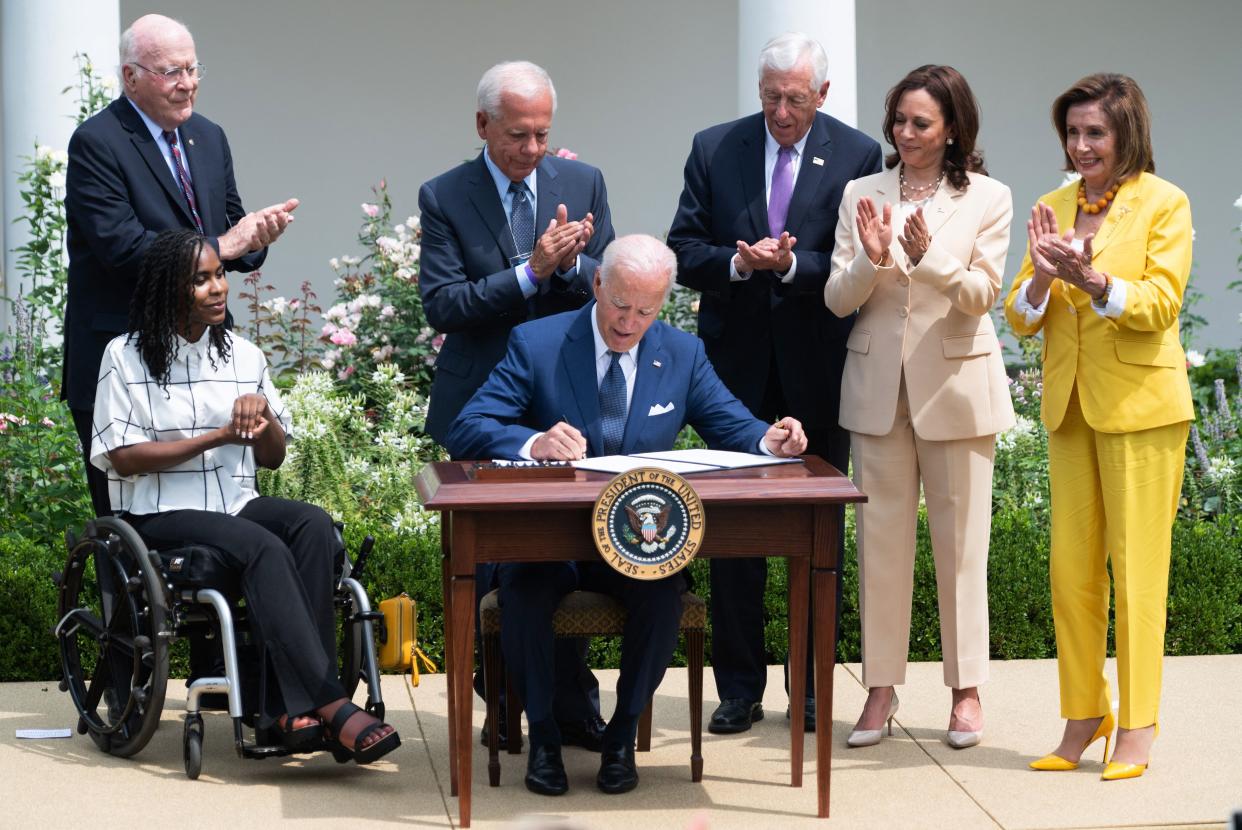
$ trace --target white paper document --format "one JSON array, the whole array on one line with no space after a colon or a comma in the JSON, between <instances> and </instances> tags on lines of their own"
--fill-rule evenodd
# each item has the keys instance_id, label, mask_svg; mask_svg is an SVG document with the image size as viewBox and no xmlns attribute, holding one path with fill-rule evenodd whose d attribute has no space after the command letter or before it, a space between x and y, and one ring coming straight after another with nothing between
<instances>
[{"instance_id":1,"label":"white paper document","mask_svg":"<svg viewBox=\"0 0 1242 830\"><path fill-rule=\"evenodd\" d=\"M15 730L15 737L19 739L30 739L71 738L71 730L68 728L53 728L39 729L19 729Z\"/></svg>"},{"instance_id":2,"label":"white paper document","mask_svg":"<svg viewBox=\"0 0 1242 830\"><path fill-rule=\"evenodd\" d=\"M584 459L570 462L579 469L617 474L645 466L656 466L674 473L683 475L727 469L738 469L748 467L802 462L800 458L780 458L766 455L701 449L686 449L625 455L604 456Z\"/></svg>"}]
</instances>

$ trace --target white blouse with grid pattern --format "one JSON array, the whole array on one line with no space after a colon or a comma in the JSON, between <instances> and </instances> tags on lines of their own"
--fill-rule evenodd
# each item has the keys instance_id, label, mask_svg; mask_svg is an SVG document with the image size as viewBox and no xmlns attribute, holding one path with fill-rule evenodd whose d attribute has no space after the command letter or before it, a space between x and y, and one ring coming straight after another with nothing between
<instances>
[{"instance_id":1,"label":"white blouse with grid pattern","mask_svg":"<svg viewBox=\"0 0 1242 830\"><path fill-rule=\"evenodd\" d=\"M259 348L237 334L229 333L231 354L227 361L208 349L210 340L206 331L197 343L191 343L178 336L167 387L161 387L149 374L133 340L123 334L109 342L102 360L96 395L90 456L93 464L107 474L112 510L144 515L181 509L193 509L236 514L257 495L256 470L253 447L233 444L217 447L163 471L122 477L112 468L107 452L146 441L170 441L200 436L229 423L235 399L246 393L264 394L288 438L292 435L292 420L269 374L267 358Z\"/></svg>"}]
</instances>

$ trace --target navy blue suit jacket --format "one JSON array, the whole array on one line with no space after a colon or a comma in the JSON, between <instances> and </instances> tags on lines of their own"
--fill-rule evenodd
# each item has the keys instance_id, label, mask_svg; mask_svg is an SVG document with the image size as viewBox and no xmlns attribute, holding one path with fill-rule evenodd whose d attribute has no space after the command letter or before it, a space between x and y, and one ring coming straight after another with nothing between
<instances>
[{"instance_id":1,"label":"navy blue suit jacket","mask_svg":"<svg viewBox=\"0 0 1242 830\"><path fill-rule=\"evenodd\" d=\"M744 282L729 282L730 264L738 239L751 243L769 236L764 165L766 132L762 113L709 128L695 135L684 173L684 187L667 241L678 257L678 283L701 292L698 325L708 356L726 384L752 412L761 412L770 366L777 365L788 412L809 427L836 426L846 339L854 319L839 319L824 306L823 291L830 269L840 200L846 183L880 170L882 156L878 143L825 113L817 113L808 135L785 226L796 239L797 269L791 284L782 284L772 272L757 272Z\"/></svg>"},{"instance_id":2,"label":"navy blue suit jacket","mask_svg":"<svg viewBox=\"0 0 1242 830\"><path fill-rule=\"evenodd\" d=\"M536 239L555 215L558 204L564 203L571 221L593 213L595 231L580 259L578 268L562 276L555 275L542 282L539 293L526 300L514 276L516 250L493 179L481 155L425 183L418 192L422 231L419 288L428 323L447 336L437 358L425 431L444 445L451 423L500 360L512 329L521 322L581 307L590 299L592 279L604 249L614 238L603 177L598 169L575 161L545 156L538 167Z\"/></svg>"},{"instance_id":3,"label":"navy blue suit jacket","mask_svg":"<svg viewBox=\"0 0 1242 830\"><path fill-rule=\"evenodd\" d=\"M565 418L588 438L588 456L604 455L590 314L595 312L594 302L579 311L565 313L520 325L512 331L507 352L485 383L469 401L449 433L446 445L452 457L462 459L517 459L521 448L531 436ZM726 388L708 361L701 340L658 321L649 328L639 345L636 376L621 451L627 454L671 449L683 425L691 424L712 448L755 453L769 425L755 418ZM650 414L655 407L666 410L660 414Z\"/></svg>"},{"instance_id":4,"label":"navy blue suit jacket","mask_svg":"<svg viewBox=\"0 0 1242 830\"><path fill-rule=\"evenodd\" d=\"M92 409L103 349L112 338L128 330L129 308L142 259L154 238L164 229L195 228L189 207L151 134L131 103L122 96L78 127L69 141L65 199L69 261L63 396L74 409ZM178 130L206 235L218 238L246 214L236 188L229 145L221 127L195 113ZM264 249L224 263L228 271L252 271L261 265L267 253Z\"/></svg>"}]
</instances>

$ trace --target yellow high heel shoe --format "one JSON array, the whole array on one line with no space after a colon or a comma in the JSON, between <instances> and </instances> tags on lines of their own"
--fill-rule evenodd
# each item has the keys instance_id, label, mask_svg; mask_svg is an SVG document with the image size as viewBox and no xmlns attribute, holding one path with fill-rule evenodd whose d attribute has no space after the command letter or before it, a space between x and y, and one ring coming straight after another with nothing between
<instances>
[{"instance_id":1,"label":"yellow high heel shoe","mask_svg":"<svg viewBox=\"0 0 1242 830\"><path fill-rule=\"evenodd\" d=\"M1108 781L1122 780L1141 777L1150 764L1150 756L1147 764L1138 764L1115 762L1108 763L1101 776L1101 780ZM1154 726L1153 743L1159 734L1159 725L1157 722Z\"/></svg>"},{"instance_id":2,"label":"yellow high heel shoe","mask_svg":"<svg viewBox=\"0 0 1242 830\"><path fill-rule=\"evenodd\" d=\"M1105 739L1104 755L1102 763L1108 764L1109 750L1112 735L1115 725L1115 718L1110 710L1102 719L1096 730L1084 745L1083 752L1092 744L1101 738ZM1070 761L1056 754L1050 754L1029 763L1029 767L1034 770L1041 771L1070 771L1075 769L1079 766L1078 762Z\"/></svg>"}]
</instances>

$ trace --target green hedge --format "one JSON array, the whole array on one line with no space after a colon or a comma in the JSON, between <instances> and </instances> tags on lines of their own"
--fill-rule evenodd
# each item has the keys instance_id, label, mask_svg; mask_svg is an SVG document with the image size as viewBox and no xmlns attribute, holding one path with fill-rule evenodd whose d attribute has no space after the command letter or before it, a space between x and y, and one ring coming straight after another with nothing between
<instances>
[{"instance_id":1,"label":"green hedge","mask_svg":"<svg viewBox=\"0 0 1242 830\"><path fill-rule=\"evenodd\" d=\"M1242 653L1242 559L1235 520L1200 523L1179 521L1174 528L1166 650L1169 655ZM1055 649L1048 584L1048 541L1046 529L1027 511L1002 512L994 517L989 563L989 581L992 655L999 659L1053 657ZM41 680L59 677L58 654L50 631L55 622L56 592L50 576L64 565L64 546L29 540L15 534L0 535L0 681ZM444 652L438 529L420 534L398 534L388 530L375 531L378 540L364 581L373 601L405 591L419 601L420 645L441 666ZM912 616L910 658L916 661L941 659L933 560L925 521L920 521ZM765 601L769 616L765 636L772 663L785 660L788 622L785 613L786 571L783 559L770 560ZM847 543L844 557L841 657L850 662L860 658L856 567L852 514L847 521ZM619 660L619 640L602 638L592 641L592 665L615 666ZM710 601L707 560L691 565L696 591ZM367 529L350 526L345 534L351 550L356 548ZM178 648L173 673L185 663ZM684 666L684 655L679 648L675 664Z\"/></svg>"}]
</instances>

